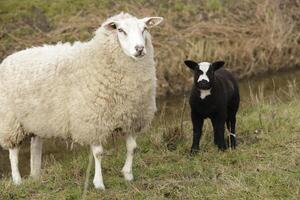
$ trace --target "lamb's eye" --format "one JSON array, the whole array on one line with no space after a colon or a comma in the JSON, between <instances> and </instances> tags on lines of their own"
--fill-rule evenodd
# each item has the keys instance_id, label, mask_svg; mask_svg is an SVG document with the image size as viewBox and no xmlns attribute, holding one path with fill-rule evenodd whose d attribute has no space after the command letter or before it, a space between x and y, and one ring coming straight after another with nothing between
<instances>
[{"instance_id":1,"label":"lamb's eye","mask_svg":"<svg viewBox=\"0 0 300 200\"><path fill-rule=\"evenodd\" d=\"M124 34L127 35L125 31L123 29L119 28L118 30L119 32Z\"/></svg>"}]
</instances>

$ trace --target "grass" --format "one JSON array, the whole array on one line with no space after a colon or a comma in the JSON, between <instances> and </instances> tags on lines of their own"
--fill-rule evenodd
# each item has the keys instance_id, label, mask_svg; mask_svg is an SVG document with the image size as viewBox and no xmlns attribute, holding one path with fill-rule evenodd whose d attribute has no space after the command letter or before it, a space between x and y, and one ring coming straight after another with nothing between
<instances>
[{"instance_id":1,"label":"grass","mask_svg":"<svg viewBox=\"0 0 300 200\"><path fill-rule=\"evenodd\" d=\"M92 182L93 170L91 174L86 199L237 199L298 199L300 192L300 103L297 88L292 86L288 86L290 91L281 95L275 93L267 98L262 91L256 94L252 93L249 99L243 101L238 117L238 149L221 152L212 144L211 124L205 122L204 133L201 143L201 152L196 156L190 158L189 153L191 142L191 124L186 110L184 116L181 109L171 113L175 106L182 105L182 98L173 104L163 104L161 111L157 116L152 128L142 137L138 139L139 148L134 159L134 170L135 180L131 182L125 182L120 171L125 159L125 148L124 141L118 140L114 145L110 144L106 150L103 162L103 172L106 191L98 191L93 188ZM45 148L52 149L44 156L43 165L43 173L41 180L35 181L26 178L21 186L14 186L11 182L8 168L4 173L4 177L0 181L0 199L81 199L89 160L89 148L75 145L73 151L69 151L64 148L57 149L57 145L63 147L65 143L58 141L48 141ZM26 152L27 161L22 161L21 166L29 165L28 152ZM22 171L23 175L29 172L28 168ZM283 100L278 96L285 96Z\"/></svg>"},{"instance_id":2,"label":"grass","mask_svg":"<svg viewBox=\"0 0 300 200\"><path fill-rule=\"evenodd\" d=\"M298 1L290 0L282 1L260 0L245 0L241 1L233 0L174 0L170 1L146 0L118 0L114 1L106 0L54 0L50 1L38 0L12 0L6 1L0 0L0 61L8 55L18 50L46 43L55 43L62 41L86 40L92 37L94 31L104 19L121 11L128 12L140 17L152 15L159 15L165 18L164 23L152 31L157 59L158 91L159 96L169 93L175 94L186 89L183 83L190 83L190 73L182 63L186 57L201 61L225 60L228 68L240 78L251 76L272 71L283 70L298 67L300 63L299 50L299 39L300 16L298 11L300 6Z\"/></svg>"},{"instance_id":3,"label":"grass","mask_svg":"<svg viewBox=\"0 0 300 200\"><path fill-rule=\"evenodd\" d=\"M166 22L160 27L153 31L158 66L157 70L159 95L183 91L191 76L190 72L181 63L186 57L201 60L225 59L228 68L241 78L271 71L283 70L299 66L299 3L292 0L277 2L266 0L206 0L201 2L194 0L176 0L172 1L140 0L113 1L105 0L42 1L36 0L0 0L0 60L18 50L35 45L65 41L85 40L91 37L93 32L105 18L122 10L139 16L154 15L164 16ZM191 143L191 126L187 109L183 116L178 105L182 105L182 98L173 104L164 104L151 129L142 137L138 139L139 148L135 156L134 167L135 180L130 183L124 181L120 171L125 159L125 148L124 141L119 140L106 149L103 165L104 180L107 190L104 192L93 189L92 182L93 170L89 178L89 186L86 199L270 199L298 199L300 187L300 105L298 92L293 81L281 91L283 95L273 94L266 98L263 89L251 92L249 100L244 101L238 116L238 149L219 152L213 144L210 123L205 123L200 152L195 158L188 155ZM42 178L37 181L26 179L29 173L29 161L28 142L23 147L20 164L24 181L22 185L17 187L11 183L7 152L0 151L0 176L0 199L82 199L89 159L89 148L74 145L73 151L67 150L65 141L46 141Z\"/></svg>"}]
</instances>

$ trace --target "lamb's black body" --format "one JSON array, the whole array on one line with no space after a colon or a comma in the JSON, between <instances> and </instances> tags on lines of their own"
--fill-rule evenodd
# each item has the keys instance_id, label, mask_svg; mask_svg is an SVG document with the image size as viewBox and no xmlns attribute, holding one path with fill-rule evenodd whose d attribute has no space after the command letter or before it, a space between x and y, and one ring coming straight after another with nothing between
<instances>
[{"instance_id":1,"label":"lamb's black body","mask_svg":"<svg viewBox=\"0 0 300 200\"><path fill-rule=\"evenodd\" d=\"M191 150L191 153L196 153L199 149L199 144L200 138L202 134L202 128L204 119L210 118L213 126L214 132L214 142L218 147L218 148L223 150L227 148L225 141L224 135L225 127L225 122L227 125L227 127L232 134L230 136L230 143L233 148L237 147L236 146L235 126L236 124L236 115L239 105L240 98L239 95L239 91L237 82L231 73L226 70L222 68L215 71L213 77L211 90L211 94L207 96L203 99L200 98L200 89L194 83L191 93L189 102L191 109L191 115L193 127L193 142Z\"/></svg>"}]
</instances>

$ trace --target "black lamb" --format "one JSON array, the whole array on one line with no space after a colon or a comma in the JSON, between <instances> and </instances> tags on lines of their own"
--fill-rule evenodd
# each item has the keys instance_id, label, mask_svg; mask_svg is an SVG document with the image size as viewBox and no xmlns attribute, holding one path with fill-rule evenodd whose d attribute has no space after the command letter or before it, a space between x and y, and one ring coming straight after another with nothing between
<instances>
[{"instance_id":1,"label":"black lamb","mask_svg":"<svg viewBox=\"0 0 300 200\"><path fill-rule=\"evenodd\" d=\"M232 148L236 148L236 132L235 128L236 124L236 116L239 106L240 99L238 85L237 81L230 72L223 68L222 68L225 63L222 61L218 61L213 63L203 62L198 63L191 60L186 60L185 63L188 67L194 71L194 82L189 101L191 109L191 116L193 127L193 141L191 149L191 154L197 153L199 150L199 145L204 119L209 118L211 119L214 132L214 142L220 150L225 150L227 147L224 136L226 122L227 127L230 132L230 136L228 142Z\"/></svg>"}]
</instances>

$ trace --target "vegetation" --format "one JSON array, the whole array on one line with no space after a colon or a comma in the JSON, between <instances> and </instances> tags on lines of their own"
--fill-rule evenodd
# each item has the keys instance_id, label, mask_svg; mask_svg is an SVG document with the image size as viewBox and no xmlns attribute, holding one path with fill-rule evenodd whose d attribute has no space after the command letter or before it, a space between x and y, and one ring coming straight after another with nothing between
<instances>
[{"instance_id":1,"label":"vegetation","mask_svg":"<svg viewBox=\"0 0 300 200\"><path fill-rule=\"evenodd\" d=\"M299 92L292 81L285 89L274 93L267 98L262 87L258 93L251 92L249 100L244 100L238 116L238 149L221 152L212 143L211 124L205 123L204 132L201 143L201 152L194 157L188 156L191 143L191 125L188 114L188 110L184 111L185 106L173 113L174 106L183 105L181 98L176 102L161 105L161 111L157 116L153 126L144 136L138 139L139 148L136 154L134 165L135 180L129 183L125 182L120 171L125 159L125 146L122 140L111 140L110 145L114 144L115 148L106 149L103 164L103 171L105 183L107 188L106 192L94 190L92 185L93 167L89 177L89 187L86 194L86 199L208 199L298 199L300 184L300 126L299 122L300 112ZM0 181L0 199L82 199L84 184L86 177L90 155L89 148L75 145L72 152L64 149L65 143L60 141L47 141L46 146L42 179L37 181L25 179L21 186L14 186L10 180L7 152L0 156L5 156L7 162L4 176ZM22 174L29 174L28 144L22 148L26 150L21 157Z\"/></svg>"},{"instance_id":2,"label":"vegetation","mask_svg":"<svg viewBox=\"0 0 300 200\"><path fill-rule=\"evenodd\" d=\"M279 1L265 0L206 0L202 1L194 0L168 0L164 1L154 0L118 0L114 1L106 0L68 0L64 1L58 0L47 1L37 0L11 0L7 1L1 0L0 5L0 60L13 52L30 46L63 41L85 40L92 37L92 32L99 26L101 21L108 17L121 11L128 12L141 17L148 15L159 15L165 17L165 24L153 31L158 64L159 96L168 93L177 93L186 89L185 84L190 81L190 74L181 62L187 57L200 60L210 60L222 59L226 61L228 67L241 78L267 72L299 67L300 57L298 53L300 49L299 26L300 28L299 2L294 0Z\"/></svg>"},{"instance_id":3,"label":"vegetation","mask_svg":"<svg viewBox=\"0 0 300 200\"><path fill-rule=\"evenodd\" d=\"M120 171L125 161L125 141L112 138L108 145L116 148L106 148L103 164L103 174L107 190L103 192L94 189L92 184L93 170L88 171L91 158L89 148L58 140L48 140L45 144L43 163L43 174L40 180L26 179L29 173L29 140L22 146L20 166L24 181L21 186L14 186L11 181L8 153L0 150L0 199L86 199L298 199L300 195L300 110L299 93L295 82L283 83L281 89L277 91L262 86L257 90L250 90L250 95L242 88L242 104L238 116L238 146L236 150L218 151L213 142L210 123L205 123L199 154L193 157L189 156L192 129L186 100L179 98L174 102L163 101L152 128L142 137L138 138L139 148L135 156L134 169L135 181L125 182ZM300 58L298 54L300 49L299 26L300 28L299 2L295 0L278 1L264 0L206 0L202 1L192 0L123 0L54 0L50 1L38 0L0 0L0 60L13 52L27 47L60 41L86 40L92 37L93 32L105 18L122 10L138 16L157 15L165 17L165 24L153 31L158 64L159 94L176 93L187 89L191 75L181 62L187 57L200 60L211 60L224 59L232 71L241 78L271 71L283 70L299 66ZM89 188L84 195L84 182L88 180Z\"/></svg>"}]
</instances>

